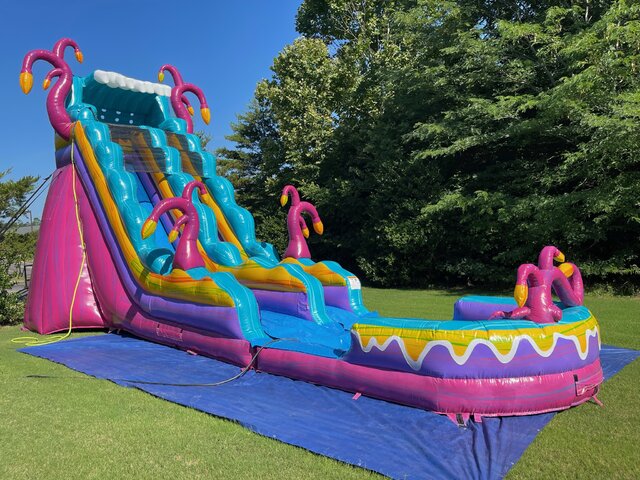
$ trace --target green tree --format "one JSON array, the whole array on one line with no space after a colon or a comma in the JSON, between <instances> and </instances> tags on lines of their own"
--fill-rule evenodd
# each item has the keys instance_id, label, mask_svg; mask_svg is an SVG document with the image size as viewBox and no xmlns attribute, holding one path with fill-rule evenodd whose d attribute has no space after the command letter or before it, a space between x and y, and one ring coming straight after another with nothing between
<instances>
[{"instance_id":1,"label":"green tree","mask_svg":"<svg viewBox=\"0 0 640 480\"><path fill-rule=\"evenodd\" d=\"M467 0L436 1L304 0L295 24L303 37L284 49L274 62L272 78L257 85L255 103L234 127L236 148L224 151L235 180L260 221L273 221L273 204L261 203L290 181L318 206L327 226L327 235L311 249L315 257L336 259L380 284L421 286L439 284L493 285L510 283L517 264L534 260L542 245L555 243L583 268L589 281L607 283L628 291L640 286L638 146L640 11L637 2L601 0L522 2ZM266 152L267 139L277 139L277 148ZM257 128L268 117L270 129Z\"/></svg>"},{"instance_id":2,"label":"green tree","mask_svg":"<svg viewBox=\"0 0 640 480\"><path fill-rule=\"evenodd\" d=\"M12 291L19 271L19 263L33 258L37 233L31 233L24 235L19 235L12 231L6 231L0 239L0 325L15 324L22 320L24 309L24 305L18 294ZM9 220L16 214L28 195L33 189L38 178L30 176L24 177L16 181L3 179L9 171L0 172L0 233L4 230Z\"/></svg>"}]
</instances>

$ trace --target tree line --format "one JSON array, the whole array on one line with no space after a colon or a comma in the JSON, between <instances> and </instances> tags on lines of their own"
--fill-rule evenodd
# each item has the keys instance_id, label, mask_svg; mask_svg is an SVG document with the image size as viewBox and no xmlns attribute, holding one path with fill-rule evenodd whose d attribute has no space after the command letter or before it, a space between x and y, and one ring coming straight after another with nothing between
<instances>
[{"instance_id":1,"label":"tree line","mask_svg":"<svg viewBox=\"0 0 640 480\"><path fill-rule=\"evenodd\" d=\"M640 3L626 0L505 1L490 0L304 0L297 13L296 26L300 36L274 59L271 77L258 83L249 109L233 124L232 147L218 150L218 172L229 177L237 188L238 203L250 209L255 216L258 236L283 250L286 243L285 212L277 206L280 188L291 182L318 207L326 228L324 237L310 239L314 259L335 259L373 283L385 286L504 286L511 283L518 264L535 260L542 245L555 244L583 270L589 284L602 284L627 293L640 287L640 133Z\"/></svg>"},{"instance_id":2,"label":"tree line","mask_svg":"<svg viewBox=\"0 0 640 480\"><path fill-rule=\"evenodd\" d=\"M38 177L28 176L15 180L9 180L5 178L10 171L0 171L0 326L19 323L23 319L24 305L22 296L13 289L18 281L20 263L32 260L34 255L37 238L37 232L31 232L23 234L16 233L15 228L5 231L8 224L15 215L20 213L20 209L29 195L35 188Z\"/></svg>"}]
</instances>

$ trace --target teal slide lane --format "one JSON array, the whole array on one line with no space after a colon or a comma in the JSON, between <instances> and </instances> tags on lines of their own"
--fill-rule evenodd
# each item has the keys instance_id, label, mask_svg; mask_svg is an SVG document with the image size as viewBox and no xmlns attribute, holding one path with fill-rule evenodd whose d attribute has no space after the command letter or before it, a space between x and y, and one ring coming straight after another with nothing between
<instances>
[{"instance_id":1,"label":"teal slide lane","mask_svg":"<svg viewBox=\"0 0 640 480\"><path fill-rule=\"evenodd\" d=\"M255 225L253 217L247 210L237 205L233 186L227 179L217 175L215 157L210 153L202 149L200 139L195 135L186 132L186 123L181 119L171 118L161 123L160 128L185 136L188 142L189 150L198 154L202 157L202 178L220 208L233 229L241 244L250 257L263 257L277 263L279 260L273 246L262 242L258 242L255 235Z\"/></svg>"},{"instance_id":2,"label":"teal slide lane","mask_svg":"<svg viewBox=\"0 0 640 480\"><path fill-rule=\"evenodd\" d=\"M355 275L345 269L336 262L332 261L323 261L317 262L323 264L336 273L342 276L345 280L348 291L350 305L356 315L363 317L370 317L377 316L377 314L368 310L364 305L362 295L362 291L360 282ZM306 266L313 266L316 262L310 259L299 259L300 263Z\"/></svg>"},{"instance_id":3,"label":"teal slide lane","mask_svg":"<svg viewBox=\"0 0 640 480\"><path fill-rule=\"evenodd\" d=\"M185 122L180 119L172 118L163 122L162 127L166 130L186 136L189 150L202 158L202 179L230 224L235 234L250 258L265 268L271 268L278 265L283 266L294 276L303 282L308 291L310 308L321 317L326 317L323 286L316 278L306 273L301 267L296 265L279 263L279 257L271 244L257 242L255 234L255 224L251 213L236 204L233 186L226 178L220 177L216 174L216 159L212 154L202 149L200 140L197 136L185 133ZM353 285L355 276L335 262L324 260L323 264L336 273L344 278L347 286L351 306L355 314L361 316L372 316L363 304L360 285ZM174 193L180 192L193 177L183 172L180 175L172 174L167 177ZM207 252L213 236L201 235L200 240ZM334 322L325 318L319 318L318 323L325 325ZM302 264L311 266L315 263L309 259L300 259ZM158 130L160 138L164 134L163 130ZM159 146L163 139L157 138ZM166 146L166 135L163 142Z\"/></svg>"},{"instance_id":4,"label":"teal slide lane","mask_svg":"<svg viewBox=\"0 0 640 480\"><path fill-rule=\"evenodd\" d=\"M165 98L115 89L97 84L91 75L84 78L74 77L74 83L67 108L72 119L80 121L86 134L119 212L132 245L144 264L155 273L166 275L171 271L174 249L163 234L162 229L147 239L142 239L141 230L143 223L151 213L152 205L137 175L125 169L122 148L111 140L109 128L105 123L96 120L96 117L122 114L118 108L134 113L131 117L144 121L153 116L158 123L169 110ZM222 272L192 271L196 268L186 272L196 280L208 276L233 299L243 331L248 340L258 340L265 337L260 321L257 303L251 291L242 285L230 274ZM174 148L162 147L165 154L166 166L167 171L180 172L180 161L179 154ZM83 101L84 89L88 89L93 96L89 101L96 102L97 106ZM118 95L123 96L125 101L120 103L115 99ZM157 102L150 107L143 102ZM136 113L140 107L145 114Z\"/></svg>"},{"instance_id":5,"label":"teal slide lane","mask_svg":"<svg viewBox=\"0 0 640 480\"><path fill-rule=\"evenodd\" d=\"M224 213L229 212L236 212L236 225L250 226L252 233L253 243L249 240L251 236L245 233L241 242L249 255L250 253L246 246L256 244L255 238L253 218L249 212L236 205L233 196L233 190L229 181L215 174L215 158L200 148L200 142L197 136L185 134L192 152L200 154L203 160L203 181ZM263 253L249 257L257 264L266 269L272 269L278 267L284 268L291 276L301 281L305 288L310 310L315 323L325 326L337 323L327 313L324 297L324 291L320 281L307 273L298 265L282 263ZM224 244L233 248L237 253L232 262L226 262L224 258L209 255L213 260L223 265L230 266L237 266L242 263L239 252L232 244L219 241L214 213L209 207L201 203L196 192L194 192L193 202L197 209L201 220L200 226L199 239L208 255L215 250L216 245ZM193 176L181 170L172 170L164 175L174 194L178 195L190 181L194 180ZM155 147L166 148L176 151L167 145L167 139L164 130L145 127L150 131ZM227 207L226 212L212 186L225 184L230 188L231 200L226 200ZM163 122L163 126L168 129L178 127L181 123L176 122ZM204 175L214 175L206 178ZM265 250L261 247L260 253Z\"/></svg>"},{"instance_id":6,"label":"teal slide lane","mask_svg":"<svg viewBox=\"0 0 640 480\"><path fill-rule=\"evenodd\" d=\"M239 251L236 246L228 242L221 241L218 232L217 223L213 211L201 202L196 191L194 191L192 201L198 213L200 223L199 234L199 239L208 256L216 263L227 266L237 266L243 262ZM194 180L192 176L182 171L179 152L167 144L166 133L161 129L144 126L142 128L149 132L152 142L151 146L172 152L177 156L178 160L177 168L168 170L164 172L165 177L170 185L174 195L180 196L185 187L189 182Z\"/></svg>"}]
</instances>

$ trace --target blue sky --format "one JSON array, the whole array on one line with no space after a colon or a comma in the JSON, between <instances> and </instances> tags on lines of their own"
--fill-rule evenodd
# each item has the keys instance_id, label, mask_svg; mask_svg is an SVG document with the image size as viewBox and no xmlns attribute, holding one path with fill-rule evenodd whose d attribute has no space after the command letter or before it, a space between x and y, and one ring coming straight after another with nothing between
<instances>
[{"instance_id":1,"label":"blue sky","mask_svg":"<svg viewBox=\"0 0 640 480\"><path fill-rule=\"evenodd\" d=\"M49 66L39 61L34 68L34 88L27 97L20 91L18 79L23 57L31 49L50 49L58 39L67 36L77 41L84 55L84 63L78 64L69 50L67 60L75 74L84 76L97 69L116 71L130 77L154 81L160 64L170 63L178 67L186 81L196 84L204 90L212 113L212 123L207 127L197 115L195 128L204 130L213 136L212 147L228 144L223 137L231 132L230 125L247 107L259 79L271 77L270 65L281 49L296 38L295 15L301 0L182 1L141 0L79 1L52 2L20 0L0 3L0 73L0 171L12 167L11 179L30 174L45 177L55 168L52 128L49 123L45 106L46 94L40 86ZM40 216L44 203L44 194L32 208L34 216Z\"/></svg>"}]
</instances>

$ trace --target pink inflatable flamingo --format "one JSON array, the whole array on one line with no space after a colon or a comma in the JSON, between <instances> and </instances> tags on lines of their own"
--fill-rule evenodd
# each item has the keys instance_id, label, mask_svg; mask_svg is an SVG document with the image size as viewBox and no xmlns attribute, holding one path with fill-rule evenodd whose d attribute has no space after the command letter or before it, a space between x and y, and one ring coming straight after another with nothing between
<instances>
[{"instance_id":1,"label":"pink inflatable flamingo","mask_svg":"<svg viewBox=\"0 0 640 480\"><path fill-rule=\"evenodd\" d=\"M183 232L174 256L173 267L185 270L198 267L204 267L205 264L198 250L197 245L199 222L197 211L192 202L193 191L197 188L201 197L207 194L205 185L198 181L191 181L185 187L181 197L166 198L155 205L151 214L142 226L142 238L145 239L154 233L161 215L173 209L180 210L184 214L176 221L169 234L169 240L173 243L177 238L179 229L184 226Z\"/></svg>"},{"instance_id":2,"label":"pink inflatable flamingo","mask_svg":"<svg viewBox=\"0 0 640 480\"><path fill-rule=\"evenodd\" d=\"M169 72L173 78L175 86L171 89L171 103L176 115L187 123L187 131L193 134L193 123L191 116L194 112L193 108L185 96L185 92L192 92L197 96L201 106L201 116L205 123L209 125L210 119L210 111L203 92L200 88L190 83L185 83L176 67L166 64L159 68L158 77L159 82L163 82L165 71Z\"/></svg>"},{"instance_id":3,"label":"pink inflatable flamingo","mask_svg":"<svg viewBox=\"0 0 640 480\"><path fill-rule=\"evenodd\" d=\"M52 125L58 134L66 140L70 138L72 122L65 108L65 100L71 89L73 77L72 71L63 58L64 49L69 46L74 48L77 60L81 62L83 58L81 51L74 41L65 37L54 44L53 51L41 50L33 50L27 53L24 58L20 75L20 85L23 92L27 94L31 91L33 84L32 68L36 61L41 60L46 61L55 68L46 75L43 85L44 89L48 88L53 78L57 78L56 84L49 93L46 104L49 118Z\"/></svg>"},{"instance_id":4,"label":"pink inflatable flamingo","mask_svg":"<svg viewBox=\"0 0 640 480\"><path fill-rule=\"evenodd\" d=\"M559 321L562 317L562 310L553 303L552 289L566 306L577 306L582 305L584 296L584 287L580 271L577 266L571 263L561 263L557 268L553 264L554 260L564 262L565 258L563 253L554 246L545 246L539 255L538 266L531 264L523 264L518 269L516 286L513 295L519 307L510 312L496 311L491 315L489 319L504 318L519 319L524 318L539 323L551 323Z\"/></svg>"},{"instance_id":5,"label":"pink inflatable flamingo","mask_svg":"<svg viewBox=\"0 0 640 480\"><path fill-rule=\"evenodd\" d=\"M69 38L62 38L55 43L52 52L57 56L62 59L64 58L64 53L66 48L69 47L73 48L75 56L78 62L81 63L83 62L83 55L77 43L73 40Z\"/></svg>"},{"instance_id":6,"label":"pink inflatable flamingo","mask_svg":"<svg viewBox=\"0 0 640 480\"><path fill-rule=\"evenodd\" d=\"M77 43L71 39L67 38L64 38L55 43L52 52L58 57L64 60L64 52L67 47L71 47L74 49L75 57L79 63L83 63L83 55ZM55 78L60 77L64 72L58 68L54 68L46 74L43 84L43 89L46 90L49 88L51 81Z\"/></svg>"},{"instance_id":7,"label":"pink inflatable flamingo","mask_svg":"<svg viewBox=\"0 0 640 480\"><path fill-rule=\"evenodd\" d=\"M322 236L324 228L319 215L316 209L311 203L304 201L300 201L300 197L296 188L291 185L286 185L282 191L280 202L283 207L287 204L289 196L291 196L291 206L288 212L287 219L287 224L289 236L289 243L284 253L284 257L299 258L310 258L311 256L305 238L309 238L309 230L302 214L305 212L311 216L315 232Z\"/></svg>"}]
</instances>

